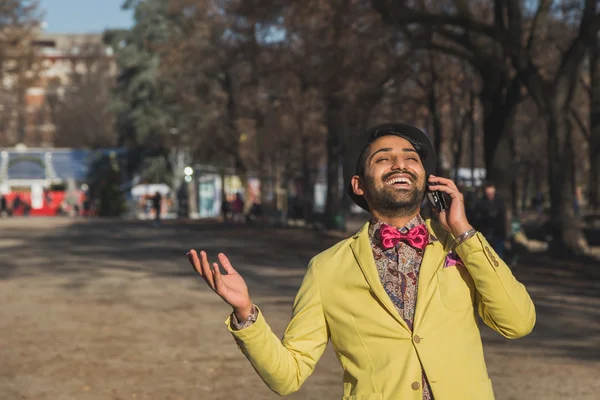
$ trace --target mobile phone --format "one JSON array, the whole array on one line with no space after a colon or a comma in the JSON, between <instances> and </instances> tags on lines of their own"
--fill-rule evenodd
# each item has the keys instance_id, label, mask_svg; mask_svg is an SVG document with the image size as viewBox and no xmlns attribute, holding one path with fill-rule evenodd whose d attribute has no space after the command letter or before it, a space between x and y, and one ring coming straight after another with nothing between
<instances>
[{"instance_id":1,"label":"mobile phone","mask_svg":"<svg viewBox=\"0 0 600 400\"><path fill-rule=\"evenodd\" d=\"M439 212L444 211L449 208L450 202L450 198L446 193L439 191L435 191L429 190L429 186L434 186L428 183L428 187L426 192L428 200L435 209Z\"/></svg>"}]
</instances>

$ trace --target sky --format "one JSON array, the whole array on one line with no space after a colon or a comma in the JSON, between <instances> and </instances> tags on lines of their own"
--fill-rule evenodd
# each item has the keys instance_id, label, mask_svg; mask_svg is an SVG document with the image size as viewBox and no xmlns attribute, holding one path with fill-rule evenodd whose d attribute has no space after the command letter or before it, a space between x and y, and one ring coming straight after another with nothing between
<instances>
[{"instance_id":1,"label":"sky","mask_svg":"<svg viewBox=\"0 0 600 400\"><path fill-rule=\"evenodd\" d=\"M47 23L45 31L49 33L101 33L107 28L127 28L131 27L133 21L131 12L125 12L120 8L124 0L40 0L40 6L45 15L43 20Z\"/></svg>"}]
</instances>

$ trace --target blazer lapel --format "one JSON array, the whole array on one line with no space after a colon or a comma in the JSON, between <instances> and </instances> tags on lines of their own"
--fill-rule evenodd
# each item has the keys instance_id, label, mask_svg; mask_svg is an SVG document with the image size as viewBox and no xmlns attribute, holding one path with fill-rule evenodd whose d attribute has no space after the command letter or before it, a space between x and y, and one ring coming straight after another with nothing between
<instances>
[{"instance_id":1,"label":"blazer lapel","mask_svg":"<svg viewBox=\"0 0 600 400\"><path fill-rule=\"evenodd\" d=\"M417 327L423 317L432 297L435 293L435 285L431 284L437 271L443 267L443 263L446 255L450 250L450 246L454 243L449 234L437 223L427 220L428 231L435 236L438 240L427 246L425 250L419 274L418 284L417 299L413 326Z\"/></svg>"},{"instance_id":2,"label":"blazer lapel","mask_svg":"<svg viewBox=\"0 0 600 400\"><path fill-rule=\"evenodd\" d=\"M369 223L366 223L360 231L354 236L354 240L350 245L359 266L366 280L378 301L400 324L406 331L411 332L407 324L397 311L389 296L383 287L376 267L368 233Z\"/></svg>"}]
</instances>

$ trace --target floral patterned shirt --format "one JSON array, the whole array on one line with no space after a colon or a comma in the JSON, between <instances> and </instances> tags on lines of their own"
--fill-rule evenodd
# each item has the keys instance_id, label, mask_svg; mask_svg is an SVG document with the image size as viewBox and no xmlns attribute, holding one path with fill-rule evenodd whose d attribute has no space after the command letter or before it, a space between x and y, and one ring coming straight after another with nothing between
<instances>
[{"instance_id":1,"label":"floral patterned shirt","mask_svg":"<svg viewBox=\"0 0 600 400\"><path fill-rule=\"evenodd\" d=\"M417 295L419 274L424 252L411 246L401 240L395 247L385 249L381 244L380 229L384 226L384 222L374 219L370 221L369 236L376 265L382 285L392 301L396 309L412 331ZM398 230L403 233L407 233L410 229L425 223L419 214L406 225ZM422 374L423 400L433 400L433 396L428 382L424 372ZM430 244L437 240L430 232L428 243Z\"/></svg>"}]
</instances>

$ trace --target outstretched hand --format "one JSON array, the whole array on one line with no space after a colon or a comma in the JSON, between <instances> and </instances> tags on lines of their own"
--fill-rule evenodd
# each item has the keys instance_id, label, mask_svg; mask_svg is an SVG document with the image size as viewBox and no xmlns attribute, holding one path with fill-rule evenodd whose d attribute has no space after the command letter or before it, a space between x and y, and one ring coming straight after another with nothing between
<instances>
[{"instance_id":1,"label":"outstretched hand","mask_svg":"<svg viewBox=\"0 0 600 400\"><path fill-rule=\"evenodd\" d=\"M222 274L218 263L212 263L212 269L208 261L206 252L201 251L199 256L195 250L190 250L187 254L189 261L193 267L213 290L226 302L231 305L239 320L244 320L250 315L252 308L247 286L244 280L232 266L228 258L222 252L217 256L226 274Z\"/></svg>"}]
</instances>

